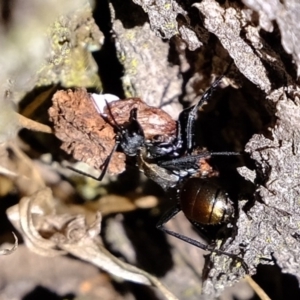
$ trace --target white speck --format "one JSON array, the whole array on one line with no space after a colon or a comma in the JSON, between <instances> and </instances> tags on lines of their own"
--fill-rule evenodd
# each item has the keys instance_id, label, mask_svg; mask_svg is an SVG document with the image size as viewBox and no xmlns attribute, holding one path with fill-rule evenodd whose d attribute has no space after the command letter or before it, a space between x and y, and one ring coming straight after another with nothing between
<instances>
[{"instance_id":1,"label":"white speck","mask_svg":"<svg viewBox=\"0 0 300 300\"><path fill-rule=\"evenodd\" d=\"M98 94L92 93L91 96L93 103L99 114L103 114L104 110L104 109L106 106L106 102L109 103L121 99L117 96L112 94Z\"/></svg>"}]
</instances>

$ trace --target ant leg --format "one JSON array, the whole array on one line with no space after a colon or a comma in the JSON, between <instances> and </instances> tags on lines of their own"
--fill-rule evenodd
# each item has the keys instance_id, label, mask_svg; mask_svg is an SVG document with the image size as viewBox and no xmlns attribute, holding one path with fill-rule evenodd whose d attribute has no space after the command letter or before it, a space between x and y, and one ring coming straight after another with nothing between
<instances>
[{"instance_id":1,"label":"ant leg","mask_svg":"<svg viewBox=\"0 0 300 300\"><path fill-rule=\"evenodd\" d=\"M80 174L91 178L98 181L102 181L103 178L106 173L107 169L113 154L116 150L119 144L119 142L117 141L114 146L114 147L109 155L105 160L101 167L102 169L101 174L97 177L94 176L79 170L74 168L70 166L67 166L67 168L68 168L75 172Z\"/></svg>"},{"instance_id":2,"label":"ant leg","mask_svg":"<svg viewBox=\"0 0 300 300\"><path fill-rule=\"evenodd\" d=\"M194 106L191 109L188 113L186 128L187 148L188 153L192 150L194 142L193 135L193 131L194 125L197 115L199 108L201 108L211 97L216 88L224 77L224 75L221 76L215 80L208 90L204 93L198 103Z\"/></svg>"},{"instance_id":3,"label":"ant leg","mask_svg":"<svg viewBox=\"0 0 300 300\"><path fill-rule=\"evenodd\" d=\"M173 231L169 230L164 227L164 223L165 224L181 211L181 208L178 206L174 206L176 207L173 207L163 215L156 225L157 229L158 229L168 234L188 243L204 250L213 251L208 245L203 244L200 242L188 237ZM216 251L217 253L219 250Z\"/></svg>"},{"instance_id":4,"label":"ant leg","mask_svg":"<svg viewBox=\"0 0 300 300\"><path fill-rule=\"evenodd\" d=\"M248 273L248 267L247 265L242 258L234 254L223 251L215 248L209 245L206 245L194 239L188 237L179 233L169 230L164 227L164 223L165 224L177 214L181 211L181 209L178 205L176 206L171 208L167 213L163 215L156 225L157 229L158 229L166 233L183 241L203 250L213 252L220 255L226 255L231 258L240 261L240 262L246 273Z\"/></svg>"},{"instance_id":5,"label":"ant leg","mask_svg":"<svg viewBox=\"0 0 300 300\"><path fill-rule=\"evenodd\" d=\"M199 169L199 160L203 158L209 158L212 156L237 156L242 154L238 152L217 152L203 151L202 153L198 154L187 155L182 157L176 158L170 160L162 161L158 161L157 164L162 167L169 170L179 170L193 168Z\"/></svg>"},{"instance_id":6,"label":"ant leg","mask_svg":"<svg viewBox=\"0 0 300 300\"><path fill-rule=\"evenodd\" d=\"M109 164L111 160L112 156L116 150L119 144L119 143L117 140L116 142L113 149L112 150L110 154L105 160L104 164L102 166L102 170L100 175L97 180L99 181L103 181L102 180L105 175Z\"/></svg>"},{"instance_id":7,"label":"ant leg","mask_svg":"<svg viewBox=\"0 0 300 300\"><path fill-rule=\"evenodd\" d=\"M186 170L192 168L199 169L199 165L198 164L200 159L203 158L209 158L212 154L208 151L203 151L202 153L195 155L189 155L164 161L158 161L158 165L166 169L171 170L176 170L180 171L182 169Z\"/></svg>"}]
</instances>

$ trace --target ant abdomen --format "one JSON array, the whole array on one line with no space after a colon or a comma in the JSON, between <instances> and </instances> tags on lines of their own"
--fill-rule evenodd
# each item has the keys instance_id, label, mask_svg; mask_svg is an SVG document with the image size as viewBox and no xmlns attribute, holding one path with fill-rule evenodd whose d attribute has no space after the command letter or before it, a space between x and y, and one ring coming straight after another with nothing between
<instances>
[{"instance_id":1,"label":"ant abdomen","mask_svg":"<svg viewBox=\"0 0 300 300\"><path fill-rule=\"evenodd\" d=\"M180 205L182 210L187 218L192 221L203 224L208 225L215 225L219 224L223 222L227 222L233 217L234 213L234 209L233 204L229 198L226 192L220 188L220 187L209 180L202 179L198 178L189 178L184 184L181 190L180 197Z\"/></svg>"}]
</instances>

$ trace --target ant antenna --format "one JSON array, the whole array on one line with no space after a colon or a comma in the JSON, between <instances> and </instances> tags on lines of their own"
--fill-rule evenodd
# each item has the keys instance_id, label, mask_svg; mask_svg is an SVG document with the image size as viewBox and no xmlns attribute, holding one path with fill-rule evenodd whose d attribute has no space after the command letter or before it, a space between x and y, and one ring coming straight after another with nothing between
<instances>
[{"instance_id":1,"label":"ant antenna","mask_svg":"<svg viewBox=\"0 0 300 300\"><path fill-rule=\"evenodd\" d=\"M107 101L106 99L105 101L106 105L110 116L113 121L113 123L109 121L108 121L107 117L106 117L102 115L103 119L104 117L106 121L113 127L115 127L120 133L122 130L121 126L120 126L116 121L113 114L112 113L111 109L108 102Z\"/></svg>"},{"instance_id":2,"label":"ant antenna","mask_svg":"<svg viewBox=\"0 0 300 300\"><path fill-rule=\"evenodd\" d=\"M243 154L240 152L209 152L209 155L212 156L237 156Z\"/></svg>"},{"instance_id":3,"label":"ant antenna","mask_svg":"<svg viewBox=\"0 0 300 300\"><path fill-rule=\"evenodd\" d=\"M111 152L107 158L105 160L101 167L102 169L100 176L96 179L99 181L103 181L102 180L105 175L109 164L111 160L112 156L116 150L119 145L120 142L116 140L116 142Z\"/></svg>"},{"instance_id":4,"label":"ant antenna","mask_svg":"<svg viewBox=\"0 0 300 300\"><path fill-rule=\"evenodd\" d=\"M122 135L122 128L116 121L112 113L111 109L106 99L105 101L106 105L110 116L113 121L113 125L102 113L101 115L105 121L118 130L118 134L116 136L116 141L114 146L110 153L107 157L104 162L100 167L101 171L101 172L98 178L89 174L76 169L70 166L66 167L80 174L94 179L101 182L106 173L110 162L112 157L114 153L117 149L120 143L119 135Z\"/></svg>"},{"instance_id":5,"label":"ant antenna","mask_svg":"<svg viewBox=\"0 0 300 300\"><path fill-rule=\"evenodd\" d=\"M202 158L208 158L212 156L234 156L241 155L241 153L237 152L216 152L204 151L203 153L197 154L187 155L182 157L176 158L169 160L160 162L159 165L163 167L163 168L172 169L172 166L176 165L178 169L179 166L184 166L189 163L192 163Z\"/></svg>"},{"instance_id":6,"label":"ant antenna","mask_svg":"<svg viewBox=\"0 0 300 300\"><path fill-rule=\"evenodd\" d=\"M122 128L116 121L110 107L106 99L105 101L106 105L110 116L113 121L114 124L113 124L106 119L106 120L110 125L118 130L118 134L116 136L116 141L114 146L108 157L105 160L101 167L102 169L100 176L96 179L99 181L101 181L105 175L109 164L111 160L112 156L117 149L120 143L120 141L118 137L120 133L122 136Z\"/></svg>"},{"instance_id":7,"label":"ant antenna","mask_svg":"<svg viewBox=\"0 0 300 300\"><path fill-rule=\"evenodd\" d=\"M118 141L117 140L112 150L109 155L105 160L104 163L99 167L102 169L100 175L97 177L72 167L73 166L65 166L69 169L77 173L93 179L98 181L102 181L102 180L105 175L109 164L112 157L112 156L116 150L119 145L120 142Z\"/></svg>"}]
</instances>

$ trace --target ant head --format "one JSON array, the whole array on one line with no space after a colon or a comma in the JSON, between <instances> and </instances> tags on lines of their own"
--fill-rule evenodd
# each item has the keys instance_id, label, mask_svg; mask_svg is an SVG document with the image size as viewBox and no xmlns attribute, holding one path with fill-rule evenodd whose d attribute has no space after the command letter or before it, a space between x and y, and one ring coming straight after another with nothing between
<instances>
[{"instance_id":1,"label":"ant head","mask_svg":"<svg viewBox=\"0 0 300 300\"><path fill-rule=\"evenodd\" d=\"M137 119L137 108L131 108L129 120L125 124L119 125L115 119L110 108L109 104L107 102L107 108L111 118L114 124L110 123L114 128L116 132L116 141L124 153L129 156L135 156L144 144L145 139L143 130Z\"/></svg>"}]
</instances>

